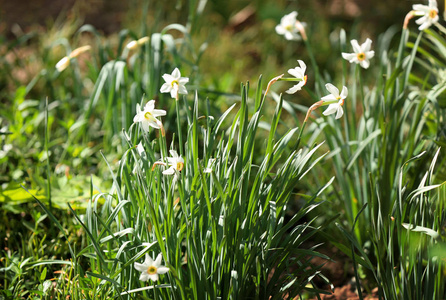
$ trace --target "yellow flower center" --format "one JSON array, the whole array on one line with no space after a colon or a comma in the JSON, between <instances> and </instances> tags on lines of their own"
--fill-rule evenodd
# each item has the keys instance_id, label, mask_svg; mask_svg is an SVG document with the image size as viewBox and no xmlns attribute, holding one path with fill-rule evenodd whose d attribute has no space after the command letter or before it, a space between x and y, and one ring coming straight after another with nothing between
<instances>
[{"instance_id":1,"label":"yellow flower center","mask_svg":"<svg viewBox=\"0 0 446 300\"><path fill-rule=\"evenodd\" d=\"M285 28L286 31L291 31L293 28L293 26L291 25L286 25Z\"/></svg>"},{"instance_id":2,"label":"yellow flower center","mask_svg":"<svg viewBox=\"0 0 446 300\"><path fill-rule=\"evenodd\" d=\"M153 119L153 115L149 112L147 112L144 114L144 118L147 120L149 120Z\"/></svg>"},{"instance_id":3,"label":"yellow flower center","mask_svg":"<svg viewBox=\"0 0 446 300\"><path fill-rule=\"evenodd\" d=\"M177 162L176 164L176 168L179 172L180 171L183 169L184 165L182 162Z\"/></svg>"},{"instance_id":4,"label":"yellow flower center","mask_svg":"<svg viewBox=\"0 0 446 300\"><path fill-rule=\"evenodd\" d=\"M357 54L357 58L360 62L361 61L365 60L366 56L364 52L359 53Z\"/></svg>"},{"instance_id":5,"label":"yellow flower center","mask_svg":"<svg viewBox=\"0 0 446 300\"><path fill-rule=\"evenodd\" d=\"M178 84L179 86L179 84L178 80L174 80L171 82L171 86L174 87L176 83L177 86Z\"/></svg>"},{"instance_id":6,"label":"yellow flower center","mask_svg":"<svg viewBox=\"0 0 446 300\"><path fill-rule=\"evenodd\" d=\"M430 10L429 14L429 18L433 19L434 18L438 15L438 14L437 10L431 9L433 10Z\"/></svg>"},{"instance_id":7,"label":"yellow flower center","mask_svg":"<svg viewBox=\"0 0 446 300\"><path fill-rule=\"evenodd\" d=\"M150 276L151 275L157 274L157 268L154 266L149 266L147 270L147 272Z\"/></svg>"}]
</instances>

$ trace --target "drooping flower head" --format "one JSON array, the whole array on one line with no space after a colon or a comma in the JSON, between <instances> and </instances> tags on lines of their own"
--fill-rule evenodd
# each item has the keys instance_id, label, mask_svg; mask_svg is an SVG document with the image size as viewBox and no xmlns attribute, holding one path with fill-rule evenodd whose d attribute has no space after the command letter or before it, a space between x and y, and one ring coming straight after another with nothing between
<instances>
[{"instance_id":1,"label":"drooping flower head","mask_svg":"<svg viewBox=\"0 0 446 300\"><path fill-rule=\"evenodd\" d=\"M58 72L61 72L67 68L71 63L71 59L74 58L78 57L80 54L90 50L91 48L91 46L87 45L75 49L68 55L64 57L56 64L55 68L56 68Z\"/></svg>"},{"instance_id":2,"label":"drooping flower head","mask_svg":"<svg viewBox=\"0 0 446 300\"><path fill-rule=\"evenodd\" d=\"M178 100L179 96L179 94L187 94L187 90L185 86L185 84L189 82L189 78L185 77L181 77L181 74L178 68L175 68L172 73L173 74L165 74L162 76L165 81L165 82L161 87L160 92L163 93L168 93L170 92L172 98Z\"/></svg>"},{"instance_id":3,"label":"drooping flower head","mask_svg":"<svg viewBox=\"0 0 446 300\"><path fill-rule=\"evenodd\" d=\"M291 88L286 91L286 93L291 94L292 94L302 89L302 87L306 84L307 80L307 75L305 75L306 68L306 64L301 60L298 60L299 66L301 67L297 67L288 70L288 73L293 76L300 80L298 84L295 85Z\"/></svg>"},{"instance_id":4,"label":"drooping flower head","mask_svg":"<svg viewBox=\"0 0 446 300\"><path fill-rule=\"evenodd\" d=\"M162 256L161 252L157 257L155 261L153 261L151 257L147 254L145 256L145 260L143 264L142 264L135 262L134 265L135 269L141 272L140 278L138 278L142 281L147 281L150 279L155 282L159 279L159 274L164 274L168 272L169 268L161 265Z\"/></svg>"},{"instance_id":5,"label":"drooping flower head","mask_svg":"<svg viewBox=\"0 0 446 300\"><path fill-rule=\"evenodd\" d=\"M338 88L336 88L333 84L329 83L327 85L326 83L326 88L330 93L330 95L325 96L320 99L325 103L330 103L328 107L323 113L323 115L327 116L336 113L335 119L337 119L341 118L343 114L343 110L342 107L344 103L345 98L348 96L348 91L347 87L343 86L342 92L340 94Z\"/></svg>"},{"instance_id":6,"label":"drooping flower head","mask_svg":"<svg viewBox=\"0 0 446 300\"><path fill-rule=\"evenodd\" d=\"M155 104L155 100L150 100L145 106L143 111L138 103L136 108L137 112L134 117L133 122L135 123L139 122L144 131L148 133L150 126L157 129L161 129L163 137L165 135L163 126L160 120L157 119L157 117L166 115L166 111L157 109L154 108Z\"/></svg>"},{"instance_id":7,"label":"drooping flower head","mask_svg":"<svg viewBox=\"0 0 446 300\"><path fill-rule=\"evenodd\" d=\"M283 16L280 22L275 28L276 32L280 35L284 35L284 37L288 40L300 40L301 38L300 34L299 33L299 29L296 24L297 22L297 18L298 12L294 11L284 16Z\"/></svg>"},{"instance_id":8,"label":"drooping flower head","mask_svg":"<svg viewBox=\"0 0 446 300\"><path fill-rule=\"evenodd\" d=\"M373 58L374 56L374 51L370 50L372 41L368 38L367 39L363 44L359 45L359 44L356 39L351 40L351 44L353 48L354 52L355 53L342 53L342 57L352 63L361 64L359 65L365 69L367 69L368 68L370 64L369 59Z\"/></svg>"},{"instance_id":9,"label":"drooping flower head","mask_svg":"<svg viewBox=\"0 0 446 300\"><path fill-rule=\"evenodd\" d=\"M126 48L129 50L134 50L141 46L142 45L149 41L149 37L146 36L146 37L141 38L137 40L134 40L130 42L126 45Z\"/></svg>"},{"instance_id":10,"label":"drooping flower head","mask_svg":"<svg viewBox=\"0 0 446 300\"><path fill-rule=\"evenodd\" d=\"M438 9L437 2L436 0L429 0L429 1L428 5L417 4L413 5L413 14L416 16L420 16L422 17L418 19L415 21L419 26L419 30L424 30L431 26L432 25L438 22L439 18L438 13L439 13Z\"/></svg>"}]
</instances>

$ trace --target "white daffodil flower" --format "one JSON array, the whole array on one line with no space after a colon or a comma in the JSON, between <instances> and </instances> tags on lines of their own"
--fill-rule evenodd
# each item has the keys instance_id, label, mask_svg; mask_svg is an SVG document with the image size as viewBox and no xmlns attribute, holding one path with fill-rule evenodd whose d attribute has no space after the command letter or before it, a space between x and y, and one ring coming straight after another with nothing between
<instances>
[{"instance_id":1,"label":"white daffodil flower","mask_svg":"<svg viewBox=\"0 0 446 300\"><path fill-rule=\"evenodd\" d=\"M185 77L181 77L181 74L178 68L175 68L172 73L173 74L165 74L161 77L166 81L161 87L160 92L163 93L168 93L170 92L172 98L178 99L179 94L187 94L187 90L185 86L185 84L189 82L189 78Z\"/></svg>"},{"instance_id":2,"label":"white daffodil flower","mask_svg":"<svg viewBox=\"0 0 446 300\"><path fill-rule=\"evenodd\" d=\"M168 163L166 164L170 167L168 169L162 172L165 175L173 175L177 173L175 172L179 172L183 169L184 165L184 160L180 155L179 157L177 153L175 150L171 150L169 151L172 156L173 157L167 157L167 159Z\"/></svg>"},{"instance_id":3,"label":"white daffodil flower","mask_svg":"<svg viewBox=\"0 0 446 300\"><path fill-rule=\"evenodd\" d=\"M280 35L284 35L287 40L300 40L301 38L300 33L299 35L299 30L296 24L297 22L297 18L298 12L294 11L282 17L280 24L275 27L276 32Z\"/></svg>"},{"instance_id":4,"label":"white daffodil flower","mask_svg":"<svg viewBox=\"0 0 446 300\"><path fill-rule=\"evenodd\" d=\"M439 18L438 14L438 10L437 1L435 0L429 0L429 1L428 5L417 4L413 5L413 14L416 16L421 16L421 18L420 18L415 21L419 25L419 30L424 30L428 28L432 25L438 22Z\"/></svg>"},{"instance_id":5,"label":"white daffodil flower","mask_svg":"<svg viewBox=\"0 0 446 300\"><path fill-rule=\"evenodd\" d=\"M354 51L354 53L342 53L342 57L352 63L361 64L359 65L365 69L367 69L368 68L370 64L369 59L373 58L374 56L374 51L370 50L372 41L368 37L367 39L363 44L359 45L358 41L354 39L350 41Z\"/></svg>"},{"instance_id":6,"label":"white daffodil flower","mask_svg":"<svg viewBox=\"0 0 446 300\"><path fill-rule=\"evenodd\" d=\"M138 103L136 109L137 113L134 117L133 122L135 123L140 122L142 127L145 132L149 132L149 126L157 129L161 129L164 137L164 129L161 121L156 118L157 117L166 115L166 111L157 109L154 108L155 100L151 100L145 105L144 110L141 111L140 105Z\"/></svg>"},{"instance_id":7,"label":"white daffodil flower","mask_svg":"<svg viewBox=\"0 0 446 300\"><path fill-rule=\"evenodd\" d=\"M342 105L344 104L344 100L348 95L348 89L344 85L341 94L339 94L339 90L333 84L329 83L327 85L326 83L326 88L330 93L330 95L325 96L321 99L325 104L329 103L329 105L327 109L323 112L323 115L327 116L336 113L335 119L338 119L342 117L343 113Z\"/></svg>"},{"instance_id":8,"label":"white daffodil flower","mask_svg":"<svg viewBox=\"0 0 446 300\"><path fill-rule=\"evenodd\" d=\"M150 279L155 282L159 279L159 274L164 274L168 272L169 268L161 265L162 256L161 252L157 257L155 261L153 261L151 257L147 254L145 256L145 260L143 264L142 264L135 262L134 265L135 269L141 272L142 272L140 276L139 280L143 281L147 281Z\"/></svg>"},{"instance_id":9,"label":"white daffodil flower","mask_svg":"<svg viewBox=\"0 0 446 300\"><path fill-rule=\"evenodd\" d=\"M293 76L300 80L300 82L291 88L286 91L286 93L291 94L292 94L302 89L302 87L306 84L307 80L307 75L305 75L306 68L306 64L301 60L298 60L299 66L301 67L297 67L288 70L288 73Z\"/></svg>"}]
</instances>

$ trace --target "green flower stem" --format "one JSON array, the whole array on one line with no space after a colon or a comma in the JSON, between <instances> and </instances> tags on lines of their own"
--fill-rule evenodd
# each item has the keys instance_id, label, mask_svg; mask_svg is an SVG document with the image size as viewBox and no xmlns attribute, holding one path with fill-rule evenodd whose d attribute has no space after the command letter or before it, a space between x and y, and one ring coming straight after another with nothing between
<instances>
[{"instance_id":1,"label":"green flower stem","mask_svg":"<svg viewBox=\"0 0 446 300\"><path fill-rule=\"evenodd\" d=\"M318 90L318 85L320 80L319 69L316 60L314 56L310 42L309 43L308 39L304 39L305 44L307 48L311 63L314 70L315 76L316 89L316 93L320 94L320 90L322 90L322 85L321 85Z\"/></svg>"},{"instance_id":2,"label":"green flower stem","mask_svg":"<svg viewBox=\"0 0 446 300\"><path fill-rule=\"evenodd\" d=\"M282 78L284 77L277 79L277 81L288 81L299 82L304 80L300 78L290 77Z\"/></svg>"},{"instance_id":3,"label":"green flower stem","mask_svg":"<svg viewBox=\"0 0 446 300\"><path fill-rule=\"evenodd\" d=\"M180 156L183 157L183 148L182 135L180 117L179 105L178 94L175 103L177 118L177 127L179 143L178 147L179 149Z\"/></svg>"},{"instance_id":4,"label":"green flower stem","mask_svg":"<svg viewBox=\"0 0 446 300\"><path fill-rule=\"evenodd\" d=\"M299 147L303 131L306 125L307 121L304 121L301 126L297 140L296 145L294 147L293 151L297 151L297 150Z\"/></svg>"}]
</instances>

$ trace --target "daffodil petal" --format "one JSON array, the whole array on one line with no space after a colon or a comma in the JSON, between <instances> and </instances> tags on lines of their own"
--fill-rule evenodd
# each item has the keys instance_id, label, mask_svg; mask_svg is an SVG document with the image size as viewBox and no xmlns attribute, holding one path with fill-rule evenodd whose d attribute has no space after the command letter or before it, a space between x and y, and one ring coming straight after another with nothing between
<instances>
[{"instance_id":1,"label":"daffodil petal","mask_svg":"<svg viewBox=\"0 0 446 300\"><path fill-rule=\"evenodd\" d=\"M343 86L343 87L340 97L342 98L340 99L345 99L348 95L348 91L347 87Z\"/></svg>"},{"instance_id":2,"label":"daffodil petal","mask_svg":"<svg viewBox=\"0 0 446 300\"><path fill-rule=\"evenodd\" d=\"M169 268L164 266L159 266L161 267L157 268L157 273L160 274L164 274L168 272L169 270Z\"/></svg>"},{"instance_id":3,"label":"daffodil petal","mask_svg":"<svg viewBox=\"0 0 446 300\"><path fill-rule=\"evenodd\" d=\"M137 271L144 272L147 270L148 266L146 264L142 264L135 262L134 265L134 267Z\"/></svg>"},{"instance_id":4,"label":"daffodil petal","mask_svg":"<svg viewBox=\"0 0 446 300\"><path fill-rule=\"evenodd\" d=\"M351 42L351 44L355 53L359 53L363 51L362 50L357 40L356 39L352 39Z\"/></svg>"},{"instance_id":5,"label":"daffodil petal","mask_svg":"<svg viewBox=\"0 0 446 300\"><path fill-rule=\"evenodd\" d=\"M139 280L142 281L148 281L149 277L150 276L146 273L145 272L141 273Z\"/></svg>"},{"instance_id":6,"label":"daffodil petal","mask_svg":"<svg viewBox=\"0 0 446 300\"><path fill-rule=\"evenodd\" d=\"M327 116L336 112L339 105L338 103L333 103L335 104L330 104L327 109L323 112L323 115Z\"/></svg>"},{"instance_id":7,"label":"daffodil petal","mask_svg":"<svg viewBox=\"0 0 446 300\"><path fill-rule=\"evenodd\" d=\"M180 78L181 76L181 74L178 68L175 68L173 71L171 76L176 80Z\"/></svg>"},{"instance_id":8,"label":"daffodil petal","mask_svg":"<svg viewBox=\"0 0 446 300\"><path fill-rule=\"evenodd\" d=\"M329 83L328 82L325 86L328 91L335 97L339 97L339 92L338 88L336 88L333 84Z\"/></svg>"},{"instance_id":9,"label":"daffodil petal","mask_svg":"<svg viewBox=\"0 0 446 300\"><path fill-rule=\"evenodd\" d=\"M372 41L371 39L367 38L365 42L361 45L361 49L363 53L364 52L370 51L371 47Z\"/></svg>"},{"instance_id":10,"label":"daffodil petal","mask_svg":"<svg viewBox=\"0 0 446 300\"><path fill-rule=\"evenodd\" d=\"M337 99L334 95L330 94L330 95L325 96L321 98L321 100L326 101L330 101L337 100Z\"/></svg>"},{"instance_id":11,"label":"daffodil petal","mask_svg":"<svg viewBox=\"0 0 446 300\"><path fill-rule=\"evenodd\" d=\"M339 105L337 109L337 113L336 114L335 119L338 119L342 117L343 115L343 110L341 105Z\"/></svg>"},{"instance_id":12,"label":"daffodil petal","mask_svg":"<svg viewBox=\"0 0 446 300\"><path fill-rule=\"evenodd\" d=\"M159 277L158 274L148 274L148 276L151 280L155 282L158 281Z\"/></svg>"}]
</instances>

